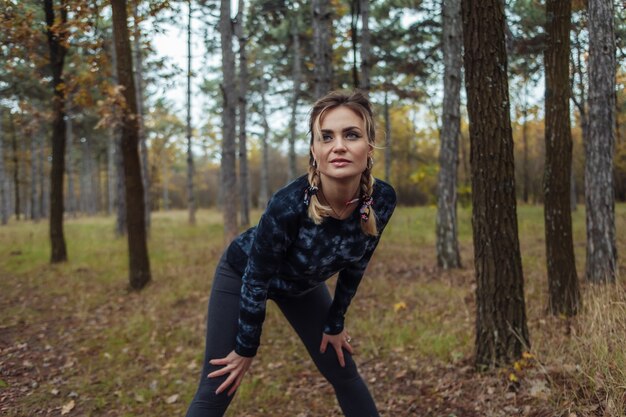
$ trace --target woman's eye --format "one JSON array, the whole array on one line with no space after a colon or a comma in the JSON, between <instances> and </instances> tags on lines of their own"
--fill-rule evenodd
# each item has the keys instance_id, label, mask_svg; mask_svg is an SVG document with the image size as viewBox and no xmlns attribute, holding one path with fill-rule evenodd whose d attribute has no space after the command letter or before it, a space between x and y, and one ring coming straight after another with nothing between
<instances>
[{"instance_id":1,"label":"woman's eye","mask_svg":"<svg viewBox=\"0 0 626 417\"><path fill-rule=\"evenodd\" d=\"M354 132L349 132L346 134L346 138L351 140L355 140L360 138L361 137L358 133Z\"/></svg>"},{"instance_id":2,"label":"woman's eye","mask_svg":"<svg viewBox=\"0 0 626 417\"><path fill-rule=\"evenodd\" d=\"M328 142L332 140L332 136L328 135L322 135L322 141L324 142Z\"/></svg>"}]
</instances>

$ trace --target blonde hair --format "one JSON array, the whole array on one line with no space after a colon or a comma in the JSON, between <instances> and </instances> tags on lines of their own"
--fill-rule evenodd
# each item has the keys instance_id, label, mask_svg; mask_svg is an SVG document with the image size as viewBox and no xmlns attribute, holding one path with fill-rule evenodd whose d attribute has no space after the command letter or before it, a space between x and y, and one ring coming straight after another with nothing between
<instances>
[{"instance_id":1,"label":"blonde hair","mask_svg":"<svg viewBox=\"0 0 626 417\"><path fill-rule=\"evenodd\" d=\"M350 93L335 91L329 93L317 101L312 108L309 122L310 146L312 147L315 140L321 138L321 121L328 111L341 106L345 106L353 111L363 119L369 144L375 147L375 124L371 104L366 96L358 90ZM375 179L372 174L372 159L368 156L368 163L360 178L360 199L361 205L358 209L363 208L363 202L371 198ZM321 224L325 217L329 217L332 213L332 208L321 203L317 195L313 193L310 197L308 209L308 216L317 224ZM367 235L374 236L378 235L375 212L370 204L367 208L369 212L366 220L361 221L362 230ZM320 183L319 173L312 152L310 152L308 171L308 181L310 187L318 188Z\"/></svg>"}]
</instances>

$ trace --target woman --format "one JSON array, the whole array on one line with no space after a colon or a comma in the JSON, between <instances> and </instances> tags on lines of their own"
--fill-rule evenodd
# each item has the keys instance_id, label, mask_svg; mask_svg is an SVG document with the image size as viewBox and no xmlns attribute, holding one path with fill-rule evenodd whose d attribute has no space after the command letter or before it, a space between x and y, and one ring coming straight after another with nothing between
<instances>
[{"instance_id":1,"label":"woman","mask_svg":"<svg viewBox=\"0 0 626 417\"><path fill-rule=\"evenodd\" d=\"M344 327L344 316L382 233L395 207L396 199L393 187L372 177L372 157L375 141L375 128L371 105L363 94L332 92L316 102L312 110L309 125L311 134L309 172L277 192L272 198L257 227L247 231L234 240L218 264L209 303L205 363L198 390L187 413L187 417L214 417L223 415L257 352L267 299L275 301L303 342L318 369L332 385L343 413L348 417L373 417L378 415L374 402L352 359L351 339ZM335 294L332 298L324 281L339 271Z\"/></svg>"}]
</instances>

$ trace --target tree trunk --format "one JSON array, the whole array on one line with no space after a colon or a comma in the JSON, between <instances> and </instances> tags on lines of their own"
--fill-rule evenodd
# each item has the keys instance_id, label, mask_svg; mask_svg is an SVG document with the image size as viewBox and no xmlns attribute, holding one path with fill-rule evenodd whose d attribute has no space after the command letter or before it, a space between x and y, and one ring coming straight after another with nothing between
<instances>
[{"instance_id":1,"label":"tree trunk","mask_svg":"<svg viewBox=\"0 0 626 417\"><path fill-rule=\"evenodd\" d=\"M353 87L354 89L358 88L360 84L359 79L359 73L357 61L358 39L358 22L360 14L359 8L360 6L360 0L350 0L350 12L351 22L350 33L352 52L352 71Z\"/></svg>"},{"instance_id":2,"label":"tree trunk","mask_svg":"<svg viewBox=\"0 0 626 417\"><path fill-rule=\"evenodd\" d=\"M115 177L116 183L116 208L117 212L116 221L116 235L119 237L127 235L127 219L126 196L126 192L124 180L124 161L122 147L122 136L120 131L116 131L115 144L116 148L115 155L115 169L116 173Z\"/></svg>"},{"instance_id":3,"label":"tree trunk","mask_svg":"<svg viewBox=\"0 0 626 417\"><path fill-rule=\"evenodd\" d=\"M522 201L527 204L529 200L530 177L529 166L529 156L528 133L528 103L527 86L525 83L524 88L524 101L522 107L522 144L523 148L522 175Z\"/></svg>"},{"instance_id":4,"label":"tree trunk","mask_svg":"<svg viewBox=\"0 0 626 417\"><path fill-rule=\"evenodd\" d=\"M389 108L388 95L388 91L385 91L384 98L384 110L385 132L385 151L384 155L385 161L385 181L389 183L391 182L391 175L392 153L391 145L392 141L392 135L390 113Z\"/></svg>"},{"instance_id":5,"label":"tree trunk","mask_svg":"<svg viewBox=\"0 0 626 417\"><path fill-rule=\"evenodd\" d=\"M64 59L67 52L66 46L66 39L68 35L66 31L67 17L67 5L65 1L61 0L59 8L55 7L52 0L44 0L43 4L46 17L47 35L50 57L50 66L52 73L52 86L53 92L52 108L53 112L52 135L52 160L50 198L50 210L49 231L51 243L51 263L63 262L67 260L67 253L63 227L64 200L63 195L65 144L66 137L65 126L65 96L63 76ZM55 8L60 14L60 24L55 18Z\"/></svg>"},{"instance_id":6,"label":"tree trunk","mask_svg":"<svg viewBox=\"0 0 626 417\"><path fill-rule=\"evenodd\" d=\"M223 203L224 229L224 237L227 243L232 241L238 233L237 222L237 202L235 144L235 132L237 97L235 85L235 59L232 47L233 29L230 13L231 13L230 0L221 0L220 13L220 27L222 58L223 82L221 87L223 96L223 102L222 121L223 125L222 138L221 183L221 194Z\"/></svg>"},{"instance_id":7,"label":"tree trunk","mask_svg":"<svg viewBox=\"0 0 626 417\"><path fill-rule=\"evenodd\" d=\"M113 126L111 130L111 138L114 148L114 178L115 196L116 222L115 233L117 237L125 236L127 232L126 203L124 179L124 167L122 151L122 145L121 130L119 126ZM112 36L113 46L110 51L111 55L112 73L112 80L114 84L119 84L117 72L117 55L115 47L115 39L116 35L113 29Z\"/></svg>"},{"instance_id":8,"label":"tree trunk","mask_svg":"<svg viewBox=\"0 0 626 417\"><path fill-rule=\"evenodd\" d=\"M46 182L47 176L45 172L45 159L46 148L45 139L44 135L39 135L39 139L38 144L39 148L37 165L38 163L38 170L39 194L38 198L39 212L42 217L46 218L48 215L47 203L46 198Z\"/></svg>"},{"instance_id":9,"label":"tree trunk","mask_svg":"<svg viewBox=\"0 0 626 417\"><path fill-rule=\"evenodd\" d=\"M462 52L462 36L460 20L460 0L444 0L442 5L443 9L443 42L444 64L444 90L441 141L439 160L440 167L438 179L438 189L436 229L437 239L437 257L438 265L445 269L460 268L461 264L458 246L457 229L457 177L458 155L458 141L460 126L460 99Z\"/></svg>"},{"instance_id":10,"label":"tree trunk","mask_svg":"<svg viewBox=\"0 0 626 417\"><path fill-rule=\"evenodd\" d=\"M292 181L298 176L297 167L297 158L295 148L297 137L297 111L300 94L300 87L302 76L300 46L300 32L298 28L298 18L297 13L293 12L291 20L291 31L293 54L292 79L293 87L291 106L290 131L288 157L288 180Z\"/></svg>"},{"instance_id":11,"label":"tree trunk","mask_svg":"<svg viewBox=\"0 0 626 417\"><path fill-rule=\"evenodd\" d=\"M187 191L188 213L188 223L194 225L196 222L196 207L193 182L194 172L194 164L192 146L191 106L191 78L192 74L191 53L191 31L192 13L191 0L188 0L188 16L187 39L187 62L188 66L187 77L187 124L186 128L187 136Z\"/></svg>"},{"instance_id":12,"label":"tree trunk","mask_svg":"<svg viewBox=\"0 0 626 417\"><path fill-rule=\"evenodd\" d=\"M140 1L133 1L133 7L134 33L133 40L134 46L135 68L134 76L135 76L137 103L137 110L139 129L139 149L141 161L141 170L144 195L145 215L145 225L147 233L149 233L151 221L150 184L150 179L148 169L149 164L148 159L148 150L146 141L145 124L144 95L143 68L143 58L141 44L141 33L138 20L137 5Z\"/></svg>"},{"instance_id":13,"label":"tree trunk","mask_svg":"<svg viewBox=\"0 0 626 417\"><path fill-rule=\"evenodd\" d=\"M241 213L241 217L240 226L248 228L250 224L250 213L249 176L246 135L247 135L246 121L247 117L247 92L248 78L246 49L245 20L245 6L243 0L239 0L237 23L236 27L239 47L239 80L238 97L239 119L239 177Z\"/></svg>"},{"instance_id":14,"label":"tree trunk","mask_svg":"<svg viewBox=\"0 0 626 417\"><path fill-rule=\"evenodd\" d=\"M132 69L132 58L127 21L126 0L111 0L113 26L115 34L115 46L117 57L117 73L120 85L124 87L123 92L126 104L123 110L122 129L122 136L121 140L124 169L124 179L126 194L126 202L129 260L129 277L130 287L135 290L140 290L150 281L151 277L146 238L144 195L141 171L141 166L138 152L139 140L139 123L137 115L136 95Z\"/></svg>"},{"instance_id":15,"label":"tree trunk","mask_svg":"<svg viewBox=\"0 0 626 417\"><path fill-rule=\"evenodd\" d=\"M22 166L20 170L21 174L20 182L21 186L22 193L20 197L24 207L22 212L25 220L27 220L30 216L30 199L28 187L27 168L27 160L28 156L27 147L27 140L19 140L20 148L20 156L19 161ZM26 131L28 132L28 128Z\"/></svg>"},{"instance_id":16,"label":"tree trunk","mask_svg":"<svg viewBox=\"0 0 626 417\"><path fill-rule=\"evenodd\" d=\"M110 131L109 139L107 143L107 214L112 215L114 211L115 207L115 158L116 149L115 128L111 128Z\"/></svg>"},{"instance_id":17,"label":"tree trunk","mask_svg":"<svg viewBox=\"0 0 626 417\"><path fill-rule=\"evenodd\" d=\"M163 210L169 210L169 179L167 159L165 151L161 154L161 168L162 188Z\"/></svg>"},{"instance_id":18,"label":"tree trunk","mask_svg":"<svg viewBox=\"0 0 626 417\"><path fill-rule=\"evenodd\" d=\"M370 42L371 35L369 27L369 18L370 0L358 0L361 16L362 23L361 36L361 47L360 51L361 59L361 64L360 89L367 93L371 90L370 72L371 60L370 56L371 40Z\"/></svg>"},{"instance_id":19,"label":"tree trunk","mask_svg":"<svg viewBox=\"0 0 626 417\"><path fill-rule=\"evenodd\" d=\"M595 283L615 282L617 271L617 251L615 233L615 210L613 164L614 148L616 57L615 35L613 26L614 10L613 0L594 0L588 4L589 22L589 133L588 141L585 148L586 153L585 164L586 223L587 233L586 280Z\"/></svg>"},{"instance_id":20,"label":"tree trunk","mask_svg":"<svg viewBox=\"0 0 626 417\"><path fill-rule=\"evenodd\" d=\"M499 0L462 0L462 13L464 40L464 65L470 127L473 218L472 218L476 283L477 316L476 323L476 366L480 368L504 365L520 358L523 351L529 348L529 335L526 320L522 268L518 237L512 136L507 75L507 62L504 30L505 26L504 3Z\"/></svg>"},{"instance_id":21,"label":"tree trunk","mask_svg":"<svg viewBox=\"0 0 626 417\"><path fill-rule=\"evenodd\" d=\"M316 99L320 98L332 89L332 45L330 41L332 30L332 23L330 5L330 0L312 0L313 30L314 68L314 77L315 93Z\"/></svg>"},{"instance_id":22,"label":"tree trunk","mask_svg":"<svg viewBox=\"0 0 626 417\"><path fill-rule=\"evenodd\" d=\"M9 207L8 200L9 196L7 188L7 181L5 169L4 156L4 132L2 124L2 116L0 112L0 224L5 226L8 222L9 212Z\"/></svg>"},{"instance_id":23,"label":"tree trunk","mask_svg":"<svg viewBox=\"0 0 626 417\"><path fill-rule=\"evenodd\" d=\"M12 129L11 144L12 153L13 171L13 181L14 203L14 212L16 220L20 220L21 211L20 190L20 182L19 175L20 177L19 162L19 155L17 145L16 129L12 113L9 113L9 118L11 125Z\"/></svg>"},{"instance_id":24,"label":"tree trunk","mask_svg":"<svg viewBox=\"0 0 626 417\"><path fill-rule=\"evenodd\" d=\"M76 201L76 197L74 179L74 170L73 147L74 142L73 137L72 119L70 114L68 114L65 121L66 129L66 157L67 159L65 168L68 181L67 208L67 212L71 214L74 218L78 209Z\"/></svg>"},{"instance_id":25,"label":"tree trunk","mask_svg":"<svg viewBox=\"0 0 626 417\"><path fill-rule=\"evenodd\" d=\"M546 21L547 47L544 54L545 72L545 136L546 156L544 176L544 208L546 243L546 255L549 290L549 309L552 314L570 316L577 314L580 304L580 294L574 256L570 199L570 186L572 158L572 143L569 119L570 115L569 102L570 92L569 69L571 2L556 0L548 0L546 4Z\"/></svg>"},{"instance_id":26,"label":"tree trunk","mask_svg":"<svg viewBox=\"0 0 626 417\"><path fill-rule=\"evenodd\" d=\"M30 189L31 195L31 219L38 223L41 216L39 211L38 186L39 182L38 167L38 133L31 136L31 176L30 181L31 185Z\"/></svg>"},{"instance_id":27,"label":"tree trunk","mask_svg":"<svg viewBox=\"0 0 626 417\"><path fill-rule=\"evenodd\" d=\"M261 92L260 90L261 97L260 116L263 129L263 134L261 139L262 153L262 158L260 178L260 184L258 204L261 209L265 209L269 200L269 148L268 144L270 132L269 125L267 119L266 101L267 83L264 77L261 77Z\"/></svg>"}]
</instances>

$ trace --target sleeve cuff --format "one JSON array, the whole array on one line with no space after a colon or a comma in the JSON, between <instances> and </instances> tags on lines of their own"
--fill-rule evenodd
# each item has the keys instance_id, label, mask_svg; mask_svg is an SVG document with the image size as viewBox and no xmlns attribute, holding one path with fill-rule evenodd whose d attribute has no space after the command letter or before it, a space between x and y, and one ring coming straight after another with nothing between
<instances>
[{"instance_id":1,"label":"sleeve cuff","mask_svg":"<svg viewBox=\"0 0 626 417\"><path fill-rule=\"evenodd\" d=\"M245 357L252 357L256 356L256 355L258 348L248 348L241 346L237 344L234 349L236 353L240 356Z\"/></svg>"},{"instance_id":2,"label":"sleeve cuff","mask_svg":"<svg viewBox=\"0 0 626 417\"><path fill-rule=\"evenodd\" d=\"M340 323L325 324L323 331L326 334L330 335L334 335L338 334L342 332L344 328L343 321Z\"/></svg>"}]
</instances>

